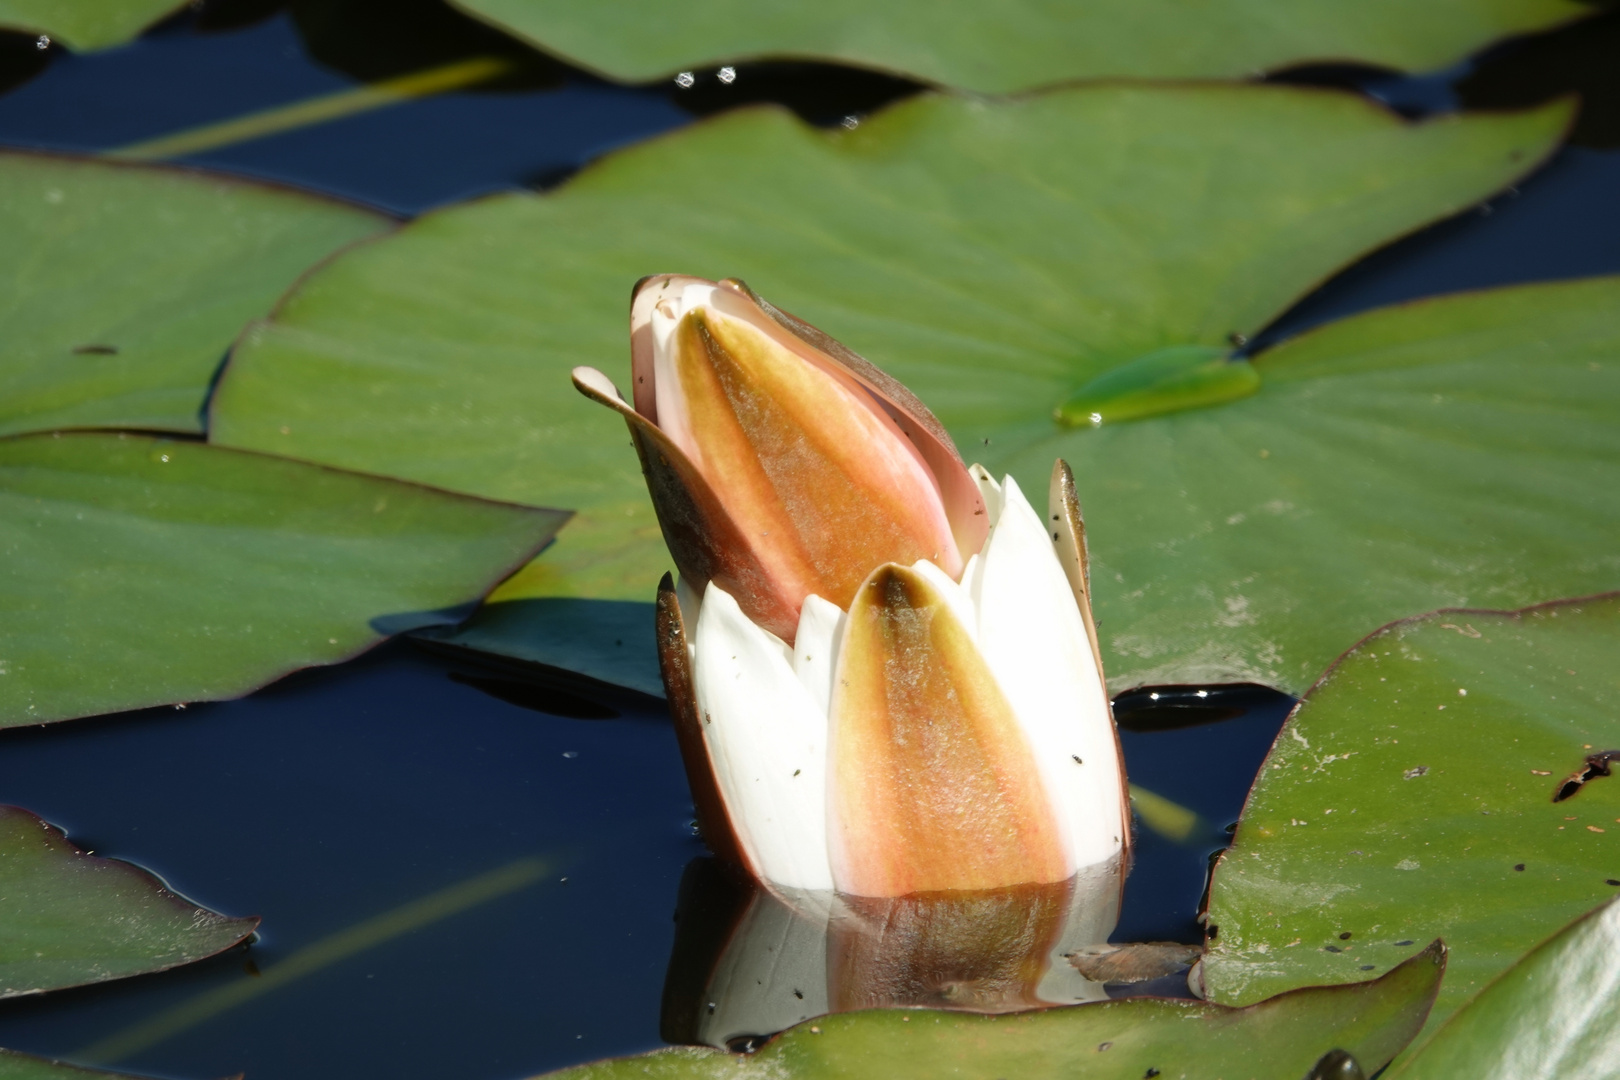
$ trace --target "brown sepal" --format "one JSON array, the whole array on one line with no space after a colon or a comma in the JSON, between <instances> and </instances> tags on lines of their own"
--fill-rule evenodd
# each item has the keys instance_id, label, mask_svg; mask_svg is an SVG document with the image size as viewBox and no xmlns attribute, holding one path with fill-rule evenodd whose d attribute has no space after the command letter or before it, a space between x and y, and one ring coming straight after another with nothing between
<instances>
[{"instance_id":1,"label":"brown sepal","mask_svg":"<svg viewBox=\"0 0 1620 1080\"><path fill-rule=\"evenodd\" d=\"M1089 558L1084 523L1073 474L1067 462L1060 458L1055 461L1049 485L1049 525L1060 562L1064 569L1083 619L1101 684L1107 694L1107 682L1100 653L1100 640L1092 609L1089 581ZM1127 858L1133 842L1128 830L1132 818L1122 749L1109 702L1110 726L1114 736L1116 756L1120 770L1120 786L1122 801L1122 820L1126 823L1126 836L1122 838Z\"/></svg>"},{"instance_id":2,"label":"brown sepal","mask_svg":"<svg viewBox=\"0 0 1620 1080\"><path fill-rule=\"evenodd\" d=\"M754 873L733 830L705 744L696 697L686 631L672 575L666 572L660 582L656 605L656 639L662 680L690 789L698 827L708 847L719 858Z\"/></svg>"}]
</instances>

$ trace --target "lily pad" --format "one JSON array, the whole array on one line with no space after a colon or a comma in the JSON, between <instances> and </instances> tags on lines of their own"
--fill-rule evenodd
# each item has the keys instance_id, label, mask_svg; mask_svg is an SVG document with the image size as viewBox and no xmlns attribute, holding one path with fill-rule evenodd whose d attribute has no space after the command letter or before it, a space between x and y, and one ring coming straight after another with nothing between
<instances>
[{"instance_id":1,"label":"lily pad","mask_svg":"<svg viewBox=\"0 0 1620 1080\"><path fill-rule=\"evenodd\" d=\"M1506 608L1620 587L1620 334L1620 278L1508 288L1413 303L1345 319L1255 357L1259 391L1229 404L1062 434L1038 425L995 431L994 464L1033 478L1058 455L1072 462L1086 510L1102 643L1112 690L1143 684L1257 682L1298 693L1366 630L1419 610L1450 606Z\"/></svg>"},{"instance_id":2,"label":"lily pad","mask_svg":"<svg viewBox=\"0 0 1620 1080\"><path fill-rule=\"evenodd\" d=\"M239 696L295 669L350 658L392 633L456 621L495 583L534 554L566 517L562 512L501 505L390 481L179 440L100 433L19 436L0 443L0 727L165 704Z\"/></svg>"},{"instance_id":3,"label":"lily pad","mask_svg":"<svg viewBox=\"0 0 1620 1080\"><path fill-rule=\"evenodd\" d=\"M76 51L90 51L125 43L162 18L186 6L183 0L0 0L0 28L45 34Z\"/></svg>"},{"instance_id":4,"label":"lily pad","mask_svg":"<svg viewBox=\"0 0 1620 1080\"><path fill-rule=\"evenodd\" d=\"M134 1079L130 1075L80 1067L63 1062L42 1058L12 1050L0 1048L0 1080L90 1080L114 1078Z\"/></svg>"},{"instance_id":5,"label":"lily pad","mask_svg":"<svg viewBox=\"0 0 1620 1080\"><path fill-rule=\"evenodd\" d=\"M79 851L59 830L24 809L0 805L0 985L0 999L160 971L211 956L245 941L259 923L258 917L230 918L197 906L169 890L154 875L123 861L92 856ZM6 1075L10 1057L0 1057L0 1076Z\"/></svg>"},{"instance_id":6,"label":"lily pad","mask_svg":"<svg viewBox=\"0 0 1620 1080\"><path fill-rule=\"evenodd\" d=\"M1565 0L1433 0L1419 7L1396 0L1366 0L1353 6L1326 0L1305 0L1281 7L1273 0L1229 0L1216 4L1191 0L1102 0L1079 7L1047 0L1013 0L996 5L993 14L969 0L941 4L915 0L876 5L855 0L828 0L812 5L763 5L742 0L704 0L660 7L615 0L584 4L567 0L455 0L458 6L547 50L619 80L637 82L738 61L775 59L831 61L892 72L928 82L988 93L1005 93L1071 80L1113 78L1246 78L1260 72L1313 62L1357 62L1416 71L1444 66L1500 36L1540 29L1589 13L1592 8Z\"/></svg>"},{"instance_id":7,"label":"lily pad","mask_svg":"<svg viewBox=\"0 0 1620 1080\"><path fill-rule=\"evenodd\" d=\"M1612 1077L1620 1044L1620 903L1612 899L1533 950L1461 1009L1416 1052L1395 1068L1389 1080L1527 1080L1531 1077Z\"/></svg>"},{"instance_id":8,"label":"lily pad","mask_svg":"<svg viewBox=\"0 0 1620 1080\"><path fill-rule=\"evenodd\" d=\"M200 433L204 400L225 353L246 320L264 315L301 272L342 246L391 227L389 219L354 206L266 185L173 169L24 153L0 153L0 242L4 246L6 303L0 311L0 434L65 428L120 427Z\"/></svg>"},{"instance_id":9,"label":"lily pad","mask_svg":"<svg viewBox=\"0 0 1620 1080\"><path fill-rule=\"evenodd\" d=\"M1372 1071L1390 1060L1420 1030L1446 963L1439 942L1380 979L1349 987L1300 990L1242 1010L1187 1000L1136 998L1005 1015L980 1015L929 1010L871 1010L823 1017L795 1026L749 1056L689 1048L674 1048L559 1071L548 1075L573 1080L614 1080L621 1077L651 1077L678 1080L769 1077L773 1080L812 1080L823 1077L931 1078L952 1075L1038 1079L1083 1076L1091 1080L1140 1080L1145 1076L1302 1076L1330 1049L1347 1049Z\"/></svg>"},{"instance_id":10,"label":"lily pad","mask_svg":"<svg viewBox=\"0 0 1620 1080\"><path fill-rule=\"evenodd\" d=\"M1283 730L1263 767L1230 848L1215 870L1208 909L1214 938L1201 975L1210 999L1234 1005L1259 1000L1289 987L1348 982L1391 967L1431 937L1443 934L1451 949L1450 969L1433 1016L1441 1020L1539 941L1620 889L1620 780L1596 776L1564 801L1553 801L1569 776L1586 771L1588 756L1620 745L1620 595L1559 602L1518 612L1444 611L1387 626L1356 646L1309 693Z\"/></svg>"},{"instance_id":11,"label":"lily pad","mask_svg":"<svg viewBox=\"0 0 1620 1080\"><path fill-rule=\"evenodd\" d=\"M626 301L632 282L655 270L744 277L768 298L846 342L916 389L956 434L968 459L1001 453L1003 430L1027 443L1053 434L1052 410L1097 376L1173 345L1222 346L1233 331L1252 335L1315 283L1375 245L1475 201L1524 172L1554 147L1570 113L1565 103L1530 113L1448 117L1413 125L1350 95L1280 87L1098 88L1059 90L1000 105L933 95L896 105L853 131L816 131L773 109L746 110L613 155L552 195L505 195L421 217L388 239L352 249L305 279L270 321L249 328L234 352L212 406L210 436L217 441L514 501L572 507L580 514L528 576L523 595L645 600L669 563L622 422L574 394L566 374L577 363L628 371ZM1042 490L1050 458L1020 481Z\"/></svg>"}]
</instances>

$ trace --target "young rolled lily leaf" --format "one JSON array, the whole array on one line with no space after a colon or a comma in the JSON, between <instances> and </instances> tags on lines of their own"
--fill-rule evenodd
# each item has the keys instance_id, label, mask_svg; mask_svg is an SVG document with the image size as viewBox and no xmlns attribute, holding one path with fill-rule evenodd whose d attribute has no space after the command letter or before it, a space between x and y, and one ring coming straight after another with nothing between
<instances>
[{"instance_id":1,"label":"young rolled lily leaf","mask_svg":"<svg viewBox=\"0 0 1620 1080\"><path fill-rule=\"evenodd\" d=\"M24 809L0 806L0 999L159 971L208 957L243 942L259 924L257 917L231 918L197 906L174 893L152 874L126 862L88 855L69 842L62 832ZM10 1058L0 1058L0 1076L9 1076Z\"/></svg>"},{"instance_id":2,"label":"young rolled lily leaf","mask_svg":"<svg viewBox=\"0 0 1620 1080\"><path fill-rule=\"evenodd\" d=\"M1454 1014L1414 1053L1404 1058L1388 1075L1389 1080L1555 1080L1567 1077L1615 1076L1620 1048L1620 901L1619 897L1588 913L1527 954Z\"/></svg>"},{"instance_id":3,"label":"young rolled lily leaf","mask_svg":"<svg viewBox=\"0 0 1620 1080\"><path fill-rule=\"evenodd\" d=\"M1282 10L1269 0L1230 0L1214 5L1190 0L1099 0L1077 7L1025 0L998 3L993 19L970 0L943 3L900 0L876 6L855 0L825 0L813 5L762 6L737 0L697 0L677 6L647 7L614 0L583 4L559 0L457 0L458 5L537 45L618 79L640 81L749 60L814 59L857 65L987 93L1004 93L1070 80L1118 78L1246 78L1280 67L1323 62L1359 63L1416 70L1444 67L1499 36L1539 29L1588 13L1570 0L1430 0L1419 8L1393 0L1364 0L1352 8L1326 0L1295 0Z\"/></svg>"},{"instance_id":4,"label":"young rolled lily leaf","mask_svg":"<svg viewBox=\"0 0 1620 1080\"><path fill-rule=\"evenodd\" d=\"M631 307L635 407L596 369L575 369L575 386L626 418L667 540L683 575L679 617L661 619L666 688L676 709L701 821L715 824L717 850L776 886L877 897L1056 883L1121 856L1128 845L1122 767L1088 609L1083 540L1072 478L1061 461L1053 475L1050 531L1009 478L1005 489L980 468L970 473L931 414L902 387L819 331L763 302L742 284L662 275L638 283Z\"/></svg>"},{"instance_id":5,"label":"young rolled lily leaf","mask_svg":"<svg viewBox=\"0 0 1620 1080\"><path fill-rule=\"evenodd\" d=\"M1355 980L1389 968L1435 935L1444 935L1452 951L1450 970L1434 1013L1439 1022L1546 936L1620 890L1620 781L1610 775L1607 752L1620 750L1620 593L1509 612L1447 610L1395 623L1372 634L1343 657L1301 702L1263 765L1230 848L1214 869L1208 912L1212 941L1202 965L1202 983L1210 1000L1241 1005L1292 987Z\"/></svg>"},{"instance_id":6,"label":"young rolled lily leaf","mask_svg":"<svg viewBox=\"0 0 1620 1080\"><path fill-rule=\"evenodd\" d=\"M1370 1072L1389 1062L1421 1028L1445 967L1445 951L1439 941L1377 980L1348 986L1297 990L1247 1008L1235 1009L1198 1001L1134 998L1005 1015L981 1015L923 1010L875 1010L824 1017L797 1025L749 1056L683 1047L580 1066L547 1075L568 1080L617 1080L621 1078L823 1080L860 1077L930 1080L943 1076L1017 1077L1021 1080L1139 1080L1153 1076L1301 1078L1330 1050L1345 1049Z\"/></svg>"}]
</instances>

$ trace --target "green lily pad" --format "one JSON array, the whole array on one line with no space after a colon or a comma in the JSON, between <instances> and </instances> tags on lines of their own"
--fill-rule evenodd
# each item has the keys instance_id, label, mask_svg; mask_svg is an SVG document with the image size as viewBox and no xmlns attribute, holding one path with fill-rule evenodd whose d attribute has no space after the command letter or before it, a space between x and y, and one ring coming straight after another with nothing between
<instances>
[{"instance_id":1,"label":"green lily pad","mask_svg":"<svg viewBox=\"0 0 1620 1080\"><path fill-rule=\"evenodd\" d=\"M523 595L644 600L669 563L621 420L575 394L566 374L574 364L600 365L622 381L628 369L627 294L637 278L657 270L744 277L767 297L833 334L915 388L961 440L966 458L1000 455L1003 430L1027 443L1056 431L1051 411L1096 377L1172 345L1221 347L1233 331L1251 335L1317 282L1372 247L1481 198L1529 169L1554 146L1570 114L1566 103L1529 113L1443 118L1414 126L1351 95L1277 87L1098 88L1059 90L1000 105L935 95L898 104L852 132L815 130L774 109L747 110L617 153L552 195L505 195L421 217L388 239L350 250L304 280L270 321L250 328L236 348L211 407L214 440L512 501L571 507L580 512L528 578ZM1052 458L1020 481L1044 491Z\"/></svg>"},{"instance_id":2,"label":"green lily pad","mask_svg":"<svg viewBox=\"0 0 1620 1080\"><path fill-rule=\"evenodd\" d=\"M239 696L299 668L347 659L392 633L450 622L546 542L566 515L560 512L495 504L386 480L184 441L101 433L19 436L0 443L0 727L158 705Z\"/></svg>"},{"instance_id":3,"label":"green lily pad","mask_svg":"<svg viewBox=\"0 0 1620 1080\"><path fill-rule=\"evenodd\" d=\"M198 433L208 388L227 350L246 320L264 315L299 274L338 248L391 227L388 218L331 200L265 185L173 169L24 153L0 153L0 242L5 252L5 305L0 310L0 434L66 428L117 427ZM109 0L95 0L96 9L118 7Z\"/></svg>"},{"instance_id":4,"label":"green lily pad","mask_svg":"<svg viewBox=\"0 0 1620 1080\"><path fill-rule=\"evenodd\" d=\"M1620 746L1620 596L1558 602L1512 614L1467 610L1445 611L1389 625L1353 648L1304 699L1263 766L1230 848L1214 872L1208 920L1219 928L1202 968L1208 997L1233 1005L1259 1000L1289 987L1347 982L1390 967L1432 937L1443 934L1451 949L1450 969L1433 1016L1442 1019L1535 944L1620 889L1620 779L1596 777L1563 802L1552 798L1592 753Z\"/></svg>"},{"instance_id":5,"label":"green lily pad","mask_svg":"<svg viewBox=\"0 0 1620 1080\"><path fill-rule=\"evenodd\" d=\"M1390 1080L1521 1080L1530 1076L1586 1077L1613 1076L1620 1042L1620 902L1612 900L1563 930L1519 961L1442 1025L1418 1052L1407 1058L1390 1074Z\"/></svg>"},{"instance_id":6,"label":"green lily pad","mask_svg":"<svg viewBox=\"0 0 1620 1080\"><path fill-rule=\"evenodd\" d=\"M1274 0L1230 0L1218 4L1189 0L1104 0L1078 7L1049 0L1018 0L997 4L992 13L972 2L871 4L855 0L824 0L820 3L763 5L742 0L705 0L663 7L612 0L455 0L458 6L547 50L619 80L637 82L738 61L773 59L832 61L891 72L928 82L989 93L1006 93L1070 80L1112 78L1247 78L1257 73L1310 62L1358 62L1415 71L1445 66L1498 37L1540 29L1590 12L1592 8L1563 0L1431 0L1420 7L1394 0L1367 0L1352 6L1325 0L1305 0L1281 6Z\"/></svg>"},{"instance_id":7,"label":"green lily pad","mask_svg":"<svg viewBox=\"0 0 1620 1080\"><path fill-rule=\"evenodd\" d=\"M937 1078L944 1075L1038 1079L1083 1076L1090 1080L1139 1080L1143 1077L1222 1076L1301 1077L1330 1049L1347 1049L1372 1071L1390 1060L1420 1030L1445 966L1444 951L1438 944L1378 980L1349 987L1300 990L1242 1010L1187 1000L1135 998L996 1016L928 1010L873 1010L827 1016L795 1026L750 1056L684 1047L585 1065L547 1075L574 1080L750 1078L805 1080L827 1077Z\"/></svg>"},{"instance_id":8,"label":"green lily pad","mask_svg":"<svg viewBox=\"0 0 1620 1080\"><path fill-rule=\"evenodd\" d=\"M130 1078L130 1074L114 1073L80 1067L63 1062L42 1058L12 1050L0 1048L0 1080L91 1080L111 1078Z\"/></svg>"},{"instance_id":9,"label":"green lily pad","mask_svg":"<svg viewBox=\"0 0 1620 1080\"><path fill-rule=\"evenodd\" d=\"M24 809L0 805L0 999L164 970L211 956L245 941L259 923L258 917L230 918L197 906L170 891L155 876L126 862L86 855L69 842L62 832ZM11 1059L0 1058L1 1076Z\"/></svg>"},{"instance_id":10,"label":"green lily pad","mask_svg":"<svg viewBox=\"0 0 1620 1080\"><path fill-rule=\"evenodd\" d=\"M87 51L110 47L130 41L155 22L185 6L184 0L0 0L0 28L45 34L76 51Z\"/></svg>"},{"instance_id":11,"label":"green lily pad","mask_svg":"<svg viewBox=\"0 0 1620 1080\"><path fill-rule=\"evenodd\" d=\"M1072 462L1087 516L1099 621L1111 688L1164 683L1260 682L1300 693L1348 645L1372 628L1412 612L1448 606L1515 608L1555 597L1595 593L1620 586L1620 345L1620 277L1447 297L1373 312L1325 327L1256 357L1261 386L1252 396L1221 406L1057 435L1050 427L996 432L996 463L1031 481L1058 455Z\"/></svg>"}]
</instances>

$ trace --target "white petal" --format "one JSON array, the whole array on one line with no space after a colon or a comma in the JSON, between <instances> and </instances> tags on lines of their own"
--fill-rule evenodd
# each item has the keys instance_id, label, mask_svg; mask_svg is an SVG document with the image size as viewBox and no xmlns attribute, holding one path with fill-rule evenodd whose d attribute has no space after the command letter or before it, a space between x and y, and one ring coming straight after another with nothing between
<instances>
[{"instance_id":1,"label":"white petal","mask_svg":"<svg viewBox=\"0 0 1620 1080\"><path fill-rule=\"evenodd\" d=\"M983 563L982 553L975 553L968 560L965 566L961 582L961 587L976 612L979 605ZM976 615L972 623L976 631L977 623Z\"/></svg>"},{"instance_id":2,"label":"white petal","mask_svg":"<svg viewBox=\"0 0 1620 1080\"><path fill-rule=\"evenodd\" d=\"M795 672L823 717L829 713L832 692L832 683L838 644L841 640L845 613L837 605L811 593L803 604L795 640L793 663Z\"/></svg>"},{"instance_id":3,"label":"white petal","mask_svg":"<svg viewBox=\"0 0 1620 1080\"><path fill-rule=\"evenodd\" d=\"M761 875L769 881L792 888L829 889L833 886L827 851L826 790L827 718L795 673L792 650L777 637L748 620L731 596L711 582L704 596L695 634L694 683L704 737L726 807L741 844Z\"/></svg>"},{"instance_id":4,"label":"white petal","mask_svg":"<svg viewBox=\"0 0 1620 1080\"><path fill-rule=\"evenodd\" d=\"M978 633L976 608L968 592L954 581L940 568L927 560L919 560L911 567L924 576L938 590L948 606L971 638L976 641Z\"/></svg>"},{"instance_id":5,"label":"white petal","mask_svg":"<svg viewBox=\"0 0 1620 1080\"><path fill-rule=\"evenodd\" d=\"M1106 692L1101 683L1081 615L1042 518L1035 512L1010 476L1004 483L1002 512L986 546L978 597L980 648L1027 733L1066 834L1075 869L1108 860L1122 850L1126 824L1121 815L1120 769Z\"/></svg>"},{"instance_id":6,"label":"white petal","mask_svg":"<svg viewBox=\"0 0 1620 1080\"><path fill-rule=\"evenodd\" d=\"M677 579L676 594L677 602L686 636L689 662L695 660L695 630L701 610L701 595L684 576Z\"/></svg>"},{"instance_id":7,"label":"white petal","mask_svg":"<svg viewBox=\"0 0 1620 1080\"><path fill-rule=\"evenodd\" d=\"M673 282L670 291L653 306L650 321L653 343L653 366L656 409L659 428L679 446L685 448L699 445L692 434L690 417L682 385L677 375L672 349L672 337L683 315L695 308L706 306L717 286L704 282L687 283L683 286Z\"/></svg>"}]
</instances>

